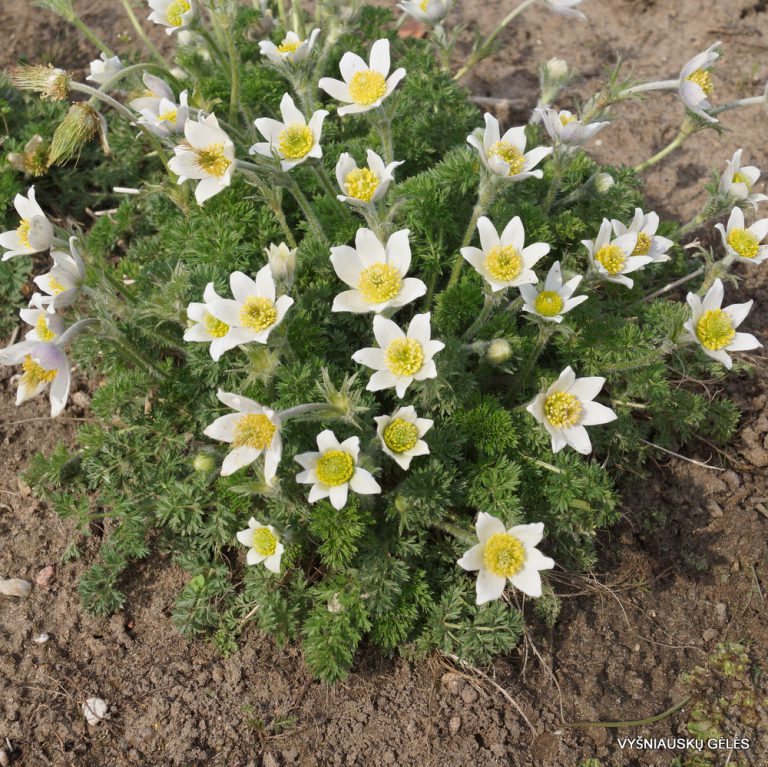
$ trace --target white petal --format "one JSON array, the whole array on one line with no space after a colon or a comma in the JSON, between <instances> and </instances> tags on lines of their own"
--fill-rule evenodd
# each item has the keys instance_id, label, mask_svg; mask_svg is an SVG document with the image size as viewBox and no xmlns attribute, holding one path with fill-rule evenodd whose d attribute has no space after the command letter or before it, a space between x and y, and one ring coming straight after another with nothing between
<instances>
[{"instance_id":1,"label":"white petal","mask_svg":"<svg viewBox=\"0 0 768 767\"><path fill-rule=\"evenodd\" d=\"M476 603L479 605L501 598L506 584L506 579L502 576L497 576L487 570L480 570L478 574L476 585Z\"/></svg>"},{"instance_id":2,"label":"white petal","mask_svg":"<svg viewBox=\"0 0 768 767\"><path fill-rule=\"evenodd\" d=\"M500 533L505 533L506 529L503 523L497 518L485 512L479 512L475 526L477 536L480 543L484 543L493 535Z\"/></svg>"},{"instance_id":3,"label":"white petal","mask_svg":"<svg viewBox=\"0 0 768 767\"><path fill-rule=\"evenodd\" d=\"M484 564L484 544L479 543L474 546L465 552L461 559L456 562L463 569L469 571L476 571L481 569Z\"/></svg>"}]
</instances>

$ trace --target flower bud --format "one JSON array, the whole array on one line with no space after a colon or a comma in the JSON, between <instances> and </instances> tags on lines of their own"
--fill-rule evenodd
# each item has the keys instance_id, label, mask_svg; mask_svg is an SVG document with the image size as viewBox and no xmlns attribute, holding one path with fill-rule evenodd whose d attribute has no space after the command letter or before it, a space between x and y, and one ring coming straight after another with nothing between
<instances>
[{"instance_id":1,"label":"flower bud","mask_svg":"<svg viewBox=\"0 0 768 767\"><path fill-rule=\"evenodd\" d=\"M569 73L567 62L559 58L553 58L545 63L546 72L550 79L560 81L566 78Z\"/></svg>"},{"instance_id":2,"label":"flower bud","mask_svg":"<svg viewBox=\"0 0 768 767\"><path fill-rule=\"evenodd\" d=\"M209 453L210 452L200 451L195 457L193 461L193 466L195 471L201 473L211 473L216 467L216 462L214 456Z\"/></svg>"},{"instance_id":3,"label":"flower bud","mask_svg":"<svg viewBox=\"0 0 768 767\"><path fill-rule=\"evenodd\" d=\"M106 139L106 122L103 116L87 102L77 102L71 106L66 116L57 128L52 139L48 157L48 165L61 165L79 155L85 145L98 134L104 153L109 155L110 151Z\"/></svg>"},{"instance_id":4,"label":"flower bud","mask_svg":"<svg viewBox=\"0 0 768 767\"><path fill-rule=\"evenodd\" d=\"M490 341L485 354L487 361L495 365L502 365L510 359L512 352L509 342L506 339L501 338Z\"/></svg>"},{"instance_id":5,"label":"flower bud","mask_svg":"<svg viewBox=\"0 0 768 767\"><path fill-rule=\"evenodd\" d=\"M595 189L599 195L603 195L607 193L615 183L614 177L607 173L598 173L595 177Z\"/></svg>"},{"instance_id":6,"label":"flower bud","mask_svg":"<svg viewBox=\"0 0 768 767\"><path fill-rule=\"evenodd\" d=\"M68 97L70 77L64 70L50 66L34 65L19 65L10 69L10 79L12 84L20 90L27 90L40 93L43 100L64 100Z\"/></svg>"},{"instance_id":7,"label":"flower bud","mask_svg":"<svg viewBox=\"0 0 768 767\"><path fill-rule=\"evenodd\" d=\"M296 264L296 249L290 249L283 241L278 245L271 243L265 250L273 276L277 280L279 280L289 285L293 282Z\"/></svg>"}]
</instances>

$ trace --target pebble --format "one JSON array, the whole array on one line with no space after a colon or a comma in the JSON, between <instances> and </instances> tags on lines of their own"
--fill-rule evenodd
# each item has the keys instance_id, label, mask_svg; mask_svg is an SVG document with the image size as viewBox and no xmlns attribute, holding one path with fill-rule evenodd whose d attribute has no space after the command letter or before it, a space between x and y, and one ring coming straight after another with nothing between
<instances>
[{"instance_id":1,"label":"pebble","mask_svg":"<svg viewBox=\"0 0 768 767\"><path fill-rule=\"evenodd\" d=\"M454 695L458 695L463 685L463 678L460 674L453 672L446 672L441 678L441 683L444 688Z\"/></svg>"},{"instance_id":2,"label":"pebble","mask_svg":"<svg viewBox=\"0 0 768 767\"><path fill-rule=\"evenodd\" d=\"M460 696L462 700L465 704L472 704L477 701L479 695L476 689L470 685L466 685L461 691Z\"/></svg>"},{"instance_id":3,"label":"pebble","mask_svg":"<svg viewBox=\"0 0 768 767\"><path fill-rule=\"evenodd\" d=\"M707 510L711 518L719 518L723 517L723 511L720 505L714 500L710 499L707 503Z\"/></svg>"},{"instance_id":4,"label":"pebble","mask_svg":"<svg viewBox=\"0 0 768 767\"><path fill-rule=\"evenodd\" d=\"M703 632L702 636L705 642L709 643L718 636L718 632L712 629L707 629Z\"/></svg>"},{"instance_id":5,"label":"pebble","mask_svg":"<svg viewBox=\"0 0 768 767\"><path fill-rule=\"evenodd\" d=\"M0 579L0 595L11 596L25 598L29 596L33 585L29 582L15 577L10 579Z\"/></svg>"},{"instance_id":6,"label":"pebble","mask_svg":"<svg viewBox=\"0 0 768 767\"><path fill-rule=\"evenodd\" d=\"M452 717L449 721L449 725L448 726L449 732L452 736L457 734L460 730L462 723L461 717L457 715Z\"/></svg>"},{"instance_id":7,"label":"pebble","mask_svg":"<svg viewBox=\"0 0 768 767\"><path fill-rule=\"evenodd\" d=\"M263 767L278 767L278 763L276 759L269 751L264 754L262 765L263 763Z\"/></svg>"},{"instance_id":8,"label":"pebble","mask_svg":"<svg viewBox=\"0 0 768 767\"><path fill-rule=\"evenodd\" d=\"M727 617L727 607L725 603L718 603L715 607L715 612L717 619L721 622L725 622Z\"/></svg>"},{"instance_id":9,"label":"pebble","mask_svg":"<svg viewBox=\"0 0 768 767\"><path fill-rule=\"evenodd\" d=\"M54 577L55 571L53 566L49 565L41 569L37 574L35 578L35 583L42 587L47 587L52 578Z\"/></svg>"},{"instance_id":10,"label":"pebble","mask_svg":"<svg viewBox=\"0 0 768 767\"><path fill-rule=\"evenodd\" d=\"M33 642L39 645L44 644L50 640L49 634L43 632L37 636L32 639Z\"/></svg>"},{"instance_id":11,"label":"pebble","mask_svg":"<svg viewBox=\"0 0 768 767\"><path fill-rule=\"evenodd\" d=\"M82 705L82 713L89 725L94 726L104 719L108 717L108 705L102 698L88 698Z\"/></svg>"},{"instance_id":12,"label":"pebble","mask_svg":"<svg viewBox=\"0 0 768 767\"><path fill-rule=\"evenodd\" d=\"M8 755L5 749L0 749L0 767L9 767L10 761Z\"/></svg>"}]
</instances>

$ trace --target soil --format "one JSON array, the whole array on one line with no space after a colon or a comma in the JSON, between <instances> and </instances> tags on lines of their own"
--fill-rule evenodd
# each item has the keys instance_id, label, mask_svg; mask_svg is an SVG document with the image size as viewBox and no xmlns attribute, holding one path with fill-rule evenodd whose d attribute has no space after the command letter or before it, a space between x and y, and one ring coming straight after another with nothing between
<instances>
[{"instance_id":1,"label":"soil","mask_svg":"<svg viewBox=\"0 0 768 767\"><path fill-rule=\"evenodd\" d=\"M35 500L16 478L33 452L73 438L80 419L89 417L85 382L63 418L50 422L41 399L14 409L10 369L0 367L0 576L34 580L49 565L54 574L26 600L0 596L0 742L12 764L26 767L115 765L264 767L341 765L573 767L593 758L603 767L668 767L674 759L669 751L620 750L618 736L668 737L687 734L688 707L649 726L617 729L568 727L574 720L639 720L666 710L689 694L681 675L704 662L720 641L746 643L755 668L768 667L765 606L768 518L768 376L764 357L756 356L754 377L730 377L723 393L738 402L743 414L740 432L724 456L697 442L685 454L711 468L664 456L641 479L628 481L622 523L602 537L597 571L584 576L559 574L565 607L553 631L535 625L518 651L497 661L482 677L437 659L419 665L362 651L350 679L331 690L311 680L295 647L281 649L246 628L242 650L224 661L206 644L185 642L170 623L170 611L184 575L159 559L136 567L124 584L127 608L110 619L92 618L81 610L75 583L95 552L74 563L61 560L73 532L48 506ZM597 86L618 52L638 79L672 78L688 58L720 38L729 54L717 69L717 98L731 99L760 92L768 76L768 13L764 2L744 0L584 0L589 24L561 18L535 5L514 29L502 34L500 54L480 66L467 83L475 95L512 100L508 121L524 121L536 98L535 66L557 54L583 73L572 92L583 98ZM759 107L724 115L725 135L707 131L691 138L679 152L647 173L649 203L663 216L692 217L704 201L703 182L742 145L748 160L768 170L765 118ZM604 161L633 164L656 152L674 136L682 112L674 96L658 95L624 108L592 149ZM0 24L11 47L0 54L0 65L21 57L84 66L93 55L66 26L22 0L2 0ZM768 764L768 722L764 708L756 730L733 722L723 734L753 738L748 752L721 751L715 764ZM748 328L768 343L768 270L744 268L739 300L756 299ZM87 11L88 21L120 51L131 47L120 35L129 28L115 0L74 3ZM489 29L513 4L489 1L478 14L467 4L465 21ZM109 702L110 718L90 727L80 713L83 701L98 696ZM42 645L32 641L44 631L50 638Z\"/></svg>"}]
</instances>

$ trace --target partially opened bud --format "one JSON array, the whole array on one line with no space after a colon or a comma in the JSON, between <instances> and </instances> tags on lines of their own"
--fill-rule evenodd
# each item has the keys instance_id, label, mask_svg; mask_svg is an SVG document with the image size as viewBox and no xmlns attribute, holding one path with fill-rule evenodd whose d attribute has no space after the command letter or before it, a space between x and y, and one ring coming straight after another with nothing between
<instances>
[{"instance_id":1,"label":"partially opened bud","mask_svg":"<svg viewBox=\"0 0 768 767\"><path fill-rule=\"evenodd\" d=\"M9 164L17 170L31 176L40 176L44 174L47 168L47 149L41 136L36 134L26 144L23 152L12 152L7 155L7 160Z\"/></svg>"},{"instance_id":2,"label":"partially opened bud","mask_svg":"<svg viewBox=\"0 0 768 767\"><path fill-rule=\"evenodd\" d=\"M595 181L594 181L596 193L603 195L607 193L615 184L615 180L609 173L598 173L595 177Z\"/></svg>"},{"instance_id":3,"label":"partially opened bud","mask_svg":"<svg viewBox=\"0 0 768 767\"><path fill-rule=\"evenodd\" d=\"M193 460L193 467L196 472L203 473L208 473L213 471L216 467L216 461L214 456L210 452L202 451L197 454Z\"/></svg>"},{"instance_id":4,"label":"partially opened bud","mask_svg":"<svg viewBox=\"0 0 768 767\"><path fill-rule=\"evenodd\" d=\"M21 90L27 90L40 93L43 100L65 100L69 93L69 84L71 77L68 73L61 69L50 66L34 65L19 65L10 69L10 79L13 85Z\"/></svg>"},{"instance_id":5,"label":"partially opened bud","mask_svg":"<svg viewBox=\"0 0 768 767\"><path fill-rule=\"evenodd\" d=\"M64 119L57 128L54 134L48 156L48 165L61 165L78 156L86 144L98 135L103 150L106 155L110 153L106 138L106 122L103 116L87 102L79 102L72 105Z\"/></svg>"},{"instance_id":6,"label":"partially opened bud","mask_svg":"<svg viewBox=\"0 0 768 767\"><path fill-rule=\"evenodd\" d=\"M506 339L501 338L491 341L486 350L486 359L494 365L502 365L510 359L512 352L510 344Z\"/></svg>"}]
</instances>

